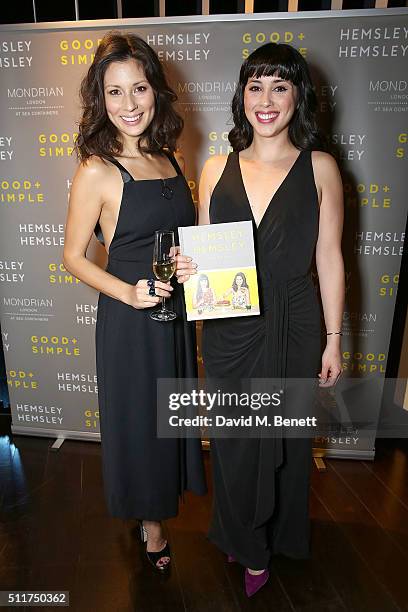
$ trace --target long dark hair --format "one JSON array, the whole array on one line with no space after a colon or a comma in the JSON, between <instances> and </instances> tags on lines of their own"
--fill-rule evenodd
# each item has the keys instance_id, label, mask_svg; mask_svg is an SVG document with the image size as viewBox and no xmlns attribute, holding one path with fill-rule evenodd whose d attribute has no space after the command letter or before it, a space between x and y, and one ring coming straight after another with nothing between
<instances>
[{"instance_id":1,"label":"long dark hair","mask_svg":"<svg viewBox=\"0 0 408 612\"><path fill-rule=\"evenodd\" d=\"M235 292L238 290L238 285L236 281L237 277L240 276L242 277L243 283L241 286L241 287L248 288L248 286L245 274L241 272L238 272L235 276L233 282L232 287Z\"/></svg>"},{"instance_id":2,"label":"long dark hair","mask_svg":"<svg viewBox=\"0 0 408 612\"><path fill-rule=\"evenodd\" d=\"M301 54L293 47L287 44L268 43L253 51L241 66L238 84L232 102L232 110L234 125L228 136L234 151L240 151L246 149L251 143L253 139L253 128L246 117L244 107L244 90L249 79L264 76L277 76L292 83L297 87L298 95L297 106L289 126L288 135L293 145L298 149L319 150L328 150L324 138L317 127L315 116L317 105L317 99L313 87L307 64Z\"/></svg>"},{"instance_id":3,"label":"long dark hair","mask_svg":"<svg viewBox=\"0 0 408 612\"><path fill-rule=\"evenodd\" d=\"M198 301L202 299L203 295L203 291L201 285L201 281L205 280L207 283L207 289L210 288L210 284L208 276L205 274L201 274L198 278L196 296L196 300Z\"/></svg>"},{"instance_id":4,"label":"long dark hair","mask_svg":"<svg viewBox=\"0 0 408 612\"><path fill-rule=\"evenodd\" d=\"M178 98L168 84L161 63L153 49L144 41L133 34L111 31L104 36L96 52L94 60L81 84L80 95L83 111L79 126L79 132L76 148L78 156L82 162L94 154L104 158L110 158L122 152L122 145L117 128L110 121L105 108L104 87L104 75L109 64L113 62L123 62L132 58L142 65L146 78L154 91L155 99L155 113L153 119L138 142L138 150L143 153L158 153L165 147L172 151L176 149L176 141L183 128L183 121L173 108L173 104Z\"/></svg>"}]
</instances>

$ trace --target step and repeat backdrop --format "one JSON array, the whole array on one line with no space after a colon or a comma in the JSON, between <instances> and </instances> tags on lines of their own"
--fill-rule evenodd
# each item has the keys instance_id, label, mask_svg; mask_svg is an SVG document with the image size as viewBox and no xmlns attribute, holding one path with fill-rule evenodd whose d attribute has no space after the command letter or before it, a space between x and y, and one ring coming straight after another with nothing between
<instances>
[{"instance_id":1,"label":"step and repeat backdrop","mask_svg":"<svg viewBox=\"0 0 408 612\"><path fill-rule=\"evenodd\" d=\"M0 117L0 239L1 325L12 411L13 431L19 434L100 439L94 347L97 293L73 277L61 264L65 221L70 186L77 162L73 152L79 116L78 88L104 33L112 29L133 32L145 39L156 51L166 68L178 98L178 108L186 122L180 145L186 161L186 176L196 203L199 174L206 157L230 151L227 135L231 127L230 105L242 61L257 47L269 41L290 43L300 51L310 64L318 96L320 121L327 132L343 175L345 203L344 253L346 268L347 302L344 314L343 361L345 375L362 378L385 372L403 246L406 208L403 186L407 170L407 126L408 91L405 68L408 55L407 9L268 15L180 18L0 26ZM363 436L358 428L338 429L315 441L316 450L326 449L327 455L373 457L375 436ZM93 239L89 255L104 265L103 249Z\"/></svg>"}]
</instances>

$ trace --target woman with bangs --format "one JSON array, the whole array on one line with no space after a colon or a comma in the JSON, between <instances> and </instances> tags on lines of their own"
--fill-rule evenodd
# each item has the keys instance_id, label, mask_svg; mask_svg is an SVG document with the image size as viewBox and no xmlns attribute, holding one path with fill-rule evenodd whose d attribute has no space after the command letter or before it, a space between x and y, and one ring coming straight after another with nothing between
<instances>
[{"instance_id":1,"label":"woman with bangs","mask_svg":"<svg viewBox=\"0 0 408 612\"><path fill-rule=\"evenodd\" d=\"M179 498L186 489L202 495L206 492L200 440L157 438L157 378L196 377L196 348L194 327L183 319L183 301L181 287L152 280L152 267L155 230L175 231L181 225L195 224L195 211L189 188L173 153L183 125L182 120L172 106L177 97L168 84L157 55L143 40L134 35L111 32L103 38L81 87L83 110L79 128L78 151L80 162L71 188L64 254L64 266L75 276L100 292L96 330L96 352L104 485L108 508L112 516L124 519L139 518L141 538L146 544L147 558L161 572L170 566L170 551L162 529L161 521L177 515ZM159 323L149 318L149 310L163 298L171 296L180 316L172 323ZM85 257L94 230L108 253L108 264L105 271Z\"/></svg>"},{"instance_id":2,"label":"woman with bangs","mask_svg":"<svg viewBox=\"0 0 408 612\"><path fill-rule=\"evenodd\" d=\"M205 321L203 328L203 357L207 377L216 379L267 378L283 380L293 378L315 379L322 386L333 386L341 372L340 338L344 298L344 269L341 248L343 216L342 183L335 160L326 151L315 121L316 99L306 62L299 52L289 45L270 43L255 50L243 64L232 104L234 125L228 137L234 151L227 156L214 156L205 163L200 182L200 224L253 220L262 315L258 316ZM295 558L308 558L310 528L308 508L313 438L278 437L210 440L214 485L214 505L209 537L227 555L230 562L237 561L245 568L245 590L251 597L268 581L271 555L280 553ZM321 350L320 307L310 272L314 258L317 266L327 339L323 354ZM182 261L177 273L181 282L197 270L187 261Z\"/></svg>"}]
</instances>

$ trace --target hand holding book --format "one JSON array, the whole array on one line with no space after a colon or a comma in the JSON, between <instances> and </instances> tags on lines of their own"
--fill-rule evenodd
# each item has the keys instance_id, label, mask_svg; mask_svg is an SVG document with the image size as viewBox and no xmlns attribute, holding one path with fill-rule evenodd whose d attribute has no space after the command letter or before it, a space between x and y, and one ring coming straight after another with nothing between
<instances>
[{"instance_id":1,"label":"hand holding book","mask_svg":"<svg viewBox=\"0 0 408 612\"><path fill-rule=\"evenodd\" d=\"M175 258L176 262L176 270L175 275L179 284L183 283L187 281L191 275L197 274L197 264L193 261L191 257L185 254L178 253Z\"/></svg>"},{"instance_id":2,"label":"hand holding book","mask_svg":"<svg viewBox=\"0 0 408 612\"><path fill-rule=\"evenodd\" d=\"M253 237L253 229L250 221L198 226L180 227L179 234L181 251L176 258L176 275L179 283L183 283L188 320L221 318L260 314Z\"/></svg>"}]
</instances>

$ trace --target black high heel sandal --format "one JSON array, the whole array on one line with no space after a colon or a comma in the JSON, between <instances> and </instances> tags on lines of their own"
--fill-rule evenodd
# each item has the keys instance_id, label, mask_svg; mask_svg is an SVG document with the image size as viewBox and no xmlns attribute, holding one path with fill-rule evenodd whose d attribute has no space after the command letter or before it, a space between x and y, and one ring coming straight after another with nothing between
<instances>
[{"instance_id":1,"label":"black high heel sandal","mask_svg":"<svg viewBox=\"0 0 408 612\"><path fill-rule=\"evenodd\" d=\"M148 533L146 529L143 525L142 521L139 521L139 525L141 542L146 545L146 555L148 560L153 567L158 571L162 572L168 569L170 565L170 561L163 564L159 564L160 560L165 557L168 557L170 560L170 548L166 540L166 544L162 550L157 552L151 552L147 551L147 547Z\"/></svg>"}]
</instances>

